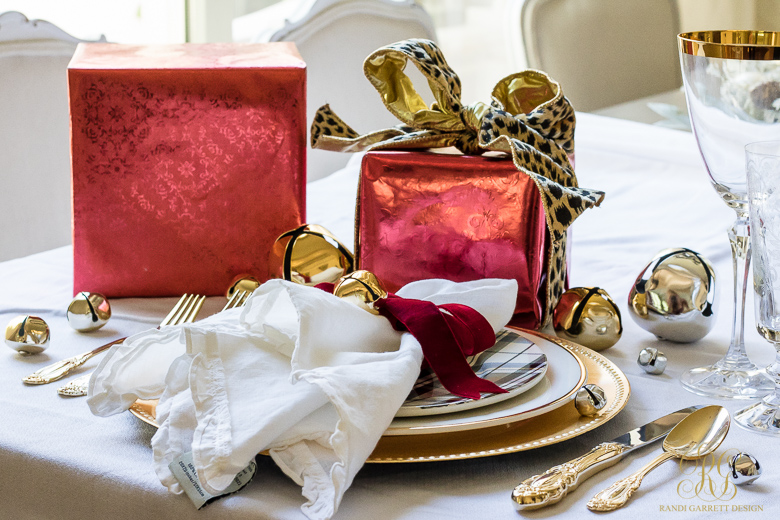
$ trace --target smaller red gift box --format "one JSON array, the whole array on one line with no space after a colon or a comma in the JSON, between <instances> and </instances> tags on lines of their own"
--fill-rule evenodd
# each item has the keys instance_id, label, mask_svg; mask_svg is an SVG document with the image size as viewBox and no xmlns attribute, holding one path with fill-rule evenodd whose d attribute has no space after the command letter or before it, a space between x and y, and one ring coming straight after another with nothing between
<instances>
[{"instance_id":1,"label":"smaller red gift box","mask_svg":"<svg viewBox=\"0 0 780 520\"><path fill-rule=\"evenodd\" d=\"M111 296L167 296L185 293L224 294L234 276L249 273L262 281L278 274L270 256L275 238L305 221L306 69L293 43L264 44L196 44L149 46L80 44L68 69L71 123L73 205L74 291L96 291Z\"/></svg>"},{"instance_id":2,"label":"smaller red gift box","mask_svg":"<svg viewBox=\"0 0 780 520\"><path fill-rule=\"evenodd\" d=\"M433 152L379 151L366 153L362 163L358 199L356 230L356 251L359 268L373 272L391 292L410 282L421 279L442 278L460 282L486 278L516 279L519 287L514 325L537 329L543 323L547 296L547 266L550 244L544 209L538 188L530 177L516 168L511 159L490 154L475 156Z\"/></svg>"}]
</instances>

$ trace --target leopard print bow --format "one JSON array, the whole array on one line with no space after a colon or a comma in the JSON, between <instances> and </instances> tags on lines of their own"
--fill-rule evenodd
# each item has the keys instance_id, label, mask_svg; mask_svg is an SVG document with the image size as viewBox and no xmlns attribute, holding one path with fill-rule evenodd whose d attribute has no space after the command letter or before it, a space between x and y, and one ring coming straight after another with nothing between
<instances>
[{"instance_id":1,"label":"leopard print bow","mask_svg":"<svg viewBox=\"0 0 780 520\"><path fill-rule=\"evenodd\" d=\"M574 151L575 112L558 83L541 71L527 70L505 77L493 88L491 104L478 103L468 106L461 104L461 81L448 65L438 47L430 40L410 39L382 47L370 55L364 62L364 73L379 93L386 108L403 123L398 126L360 135L342 120L326 104L316 112L311 130L311 148L345 152L387 149L421 149L454 146L465 154L477 155L491 150L510 154L517 169L531 177L540 191L548 229L553 242L548 263L548 294L545 321L549 319L552 307L562 293L565 285L565 240L567 227L586 209L600 204L604 197L604 192L579 187L568 155ZM403 71L408 61L413 62L427 80L435 99L429 108Z\"/></svg>"}]
</instances>

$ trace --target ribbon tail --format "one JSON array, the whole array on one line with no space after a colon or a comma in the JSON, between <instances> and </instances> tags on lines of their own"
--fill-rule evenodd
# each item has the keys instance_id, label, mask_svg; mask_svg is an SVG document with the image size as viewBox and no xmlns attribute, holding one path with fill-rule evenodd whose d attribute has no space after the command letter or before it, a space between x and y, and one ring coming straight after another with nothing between
<instances>
[{"instance_id":1,"label":"ribbon tail","mask_svg":"<svg viewBox=\"0 0 780 520\"><path fill-rule=\"evenodd\" d=\"M505 135L500 135L483 145L486 149L511 153L516 168L530 176L539 190L545 210L546 220L553 240L558 241L563 238L569 225L587 209L600 205L606 195L603 191L578 187L576 178L568 158L562 148L552 141L545 142L543 146L530 140L535 146L526 141L530 139L526 135L523 140Z\"/></svg>"},{"instance_id":2,"label":"ribbon tail","mask_svg":"<svg viewBox=\"0 0 780 520\"><path fill-rule=\"evenodd\" d=\"M420 342L426 360L446 390L456 395L477 400L481 397L481 392L490 393L505 393L506 391L493 382L479 378L473 371L460 348L460 344L439 308L433 302L393 297L377 301L375 305L379 312L389 318L397 329L399 323ZM493 344L495 340L494 335L490 344L486 348ZM451 348L457 344L459 348Z\"/></svg>"},{"instance_id":3,"label":"ribbon tail","mask_svg":"<svg viewBox=\"0 0 780 520\"><path fill-rule=\"evenodd\" d=\"M314 117L311 128L311 148L341 152L358 152L368 150L374 145L405 134L403 130L396 128L391 128L360 135L332 111L329 105L324 105L318 109Z\"/></svg>"},{"instance_id":4,"label":"ribbon tail","mask_svg":"<svg viewBox=\"0 0 780 520\"><path fill-rule=\"evenodd\" d=\"M311 148L341 152L357 152L382 149L423 149L455 146L462 137L461 133L455 132L444 132L436 130L416 130L405 125L401 125L365 134L359 135L331 110L329 105L325 105L316 112L311 129Z\"/></svg>"}]
</instances>

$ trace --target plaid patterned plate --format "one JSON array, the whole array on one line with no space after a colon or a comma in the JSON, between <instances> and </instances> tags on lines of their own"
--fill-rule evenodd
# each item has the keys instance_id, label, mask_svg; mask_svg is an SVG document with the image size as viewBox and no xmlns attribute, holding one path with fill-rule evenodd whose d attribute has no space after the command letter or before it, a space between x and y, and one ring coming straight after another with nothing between
<instances>
[{"instance_id":1,"label":"plaid patterned plate","mask_svg":"<svg viewBox=\"0 0 780 520\"><path fill-rule=\"evenodd\" d=\"M496 345L477 355L466 358L478 376L493 382L509 392L500 394L483 393L481 399L474 400L453 395L442 386L436 375L427 369L422 372L415 385L396 417L422 416L456 412L490 405L518 395L530 389L542 380L547 370L547 358L538 346L529 340L510 330L504 329L497 334Z\"/></svg>"}]
</instances>

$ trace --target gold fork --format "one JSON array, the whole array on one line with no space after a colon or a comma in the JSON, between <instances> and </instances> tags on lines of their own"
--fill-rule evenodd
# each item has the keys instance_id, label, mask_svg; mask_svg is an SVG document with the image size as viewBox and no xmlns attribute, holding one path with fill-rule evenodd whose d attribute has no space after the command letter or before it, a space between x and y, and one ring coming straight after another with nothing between
<instances>
[{"instance_id":1,"label":"gold fork","mask_svg":"<svg viewBox=\"0 0 780 520\"><path fill-rule=\"evenodd\" d=\"M123 337L101 346L89 352L84 353L65 359L43 368L23 378L22 381L27 384L38 385L51 383L63 377L96 355L119 343L123 342L127 337ZM162 321L160 327L194 320L205 300L205 296L184 294L176 305Z\"/></svg>"},{"instance_id":2,"label":"gold fork","mask_svg":"<svg viewBox=\"0 0 780 520\"><path fill-rule=\"evenodd\" d=\"M188 295L184 294L176 305L163 320L158 328L169 325L175 325L194 322L205 300L205 296ZM88 392L89 381L93 372L89 372L71 381L57 390L59 395L70 397L86 396Z\"/></svg>"},{"instance_id":3,"label":"gold fork","mask_svg":"<svg viewBox=\"0 0 780 520\"><path fill-rule=\"evenodd\" d=\"M58 389L58 394L69 397L77 397L87 395L89 382L92 373L88 373L73 380ZM236 307L240 307L244 305L250 293L246 291L236 291L228 301L222 311ZM191 318L183 322L193 322L196 316L192 314ZM176 323L170 323L175 325Z\"/></svg>"},{"instance_id":4,"label":"gold fork","mask_svg":"<svg viewBox=\"0 0 780 520\"><path fill-rule=\"evenodd\" d=\"M236 307L242 307L246 302L251 292L243 290L236 290L232 295L222 310L223 311Z\"/></svg>"}]
</instances>

